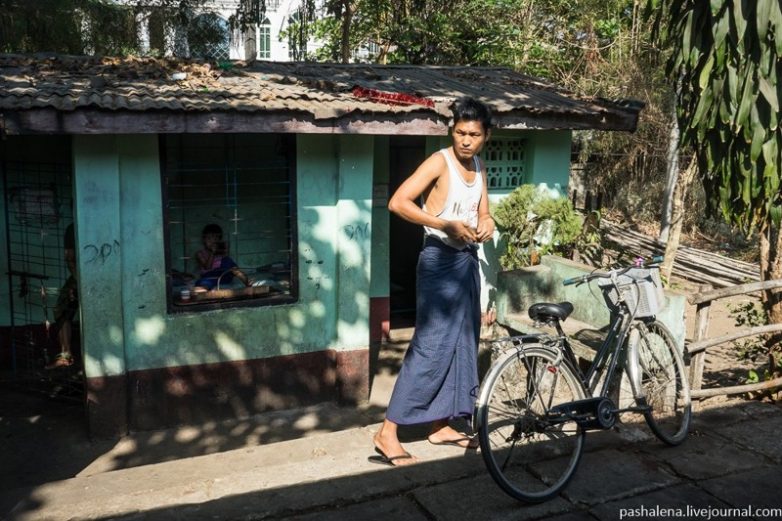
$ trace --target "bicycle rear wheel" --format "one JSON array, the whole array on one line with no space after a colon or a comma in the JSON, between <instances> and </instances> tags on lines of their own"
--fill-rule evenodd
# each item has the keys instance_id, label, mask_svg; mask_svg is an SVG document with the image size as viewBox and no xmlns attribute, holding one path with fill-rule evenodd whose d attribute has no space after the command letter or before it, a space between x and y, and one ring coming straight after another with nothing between
<instances>
[{"instance_id":1,"label":"bicycle rear wheel","mask_svg":"<svg viewBox=\"0 0 782 521\"><path fill-rule=\"evenodd\" d=\"M584 398L584 392L574 373L558 353L539 344L532 344L505 353L493 366L483 384L476 406L476 418L482 455L490 474L503 491L518 500L531 503L544 501L556 495L567 483L574 473L582 452L585 432L573 419L551 411L553 406Z\"/></svg>"},{"instance_id":2,"label":"bicycle rear wheel","mask_svg":"<svg viewBox=\"0 0 782 521\"><path fill-rule=\"evenodd\" d=\"M638 326L640 333L638 351L638 357L641 380L641 386L648 409L644 412L644 416L651 430L661 441L674 446L683 442L687 435L691 419L691 400L684 362L674 342L671 334L665 326L659 322L656 321Z\"/></svg>"}]
</instances>

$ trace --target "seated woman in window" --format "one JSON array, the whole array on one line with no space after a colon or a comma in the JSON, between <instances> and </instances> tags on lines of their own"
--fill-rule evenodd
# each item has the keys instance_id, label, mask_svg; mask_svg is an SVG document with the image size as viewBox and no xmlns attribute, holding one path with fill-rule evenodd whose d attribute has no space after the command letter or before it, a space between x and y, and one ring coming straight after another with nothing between
<instances>
[{"instance_id":1,"label":"seated woman in window","mask_svg":"<svg viewBox=\"0 0 782 521\"><path fill-rule=\"evenodd\" d=\"M195 284L194 292L199 293L229 285L235 276L247 287L250 283L248 277L240 270L235 262L228 254L227 244L223 239L223 233L221 227L216 224L207 224L202 231L202 240L204 248L195 253L195 258L200 272Z\"/></svg>"}]
</instances>

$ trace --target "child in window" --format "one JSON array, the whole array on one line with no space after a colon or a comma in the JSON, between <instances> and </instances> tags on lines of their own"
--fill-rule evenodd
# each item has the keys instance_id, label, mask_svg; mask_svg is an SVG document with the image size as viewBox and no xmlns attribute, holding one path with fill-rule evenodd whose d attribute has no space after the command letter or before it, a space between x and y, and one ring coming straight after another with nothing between
<instances>
[{"instance_id":1,"label":"child in window","mask_svg":"<svg viewBox=\"0 0 782 521\"><path fill-rule=\"evenodd\" d=\"M228 254L227 244L223 239L223 233L221 227L216 224L207 224L202 231L202 240L204 248L195 253L195 257L199 271L199 277L196 281L194 291L203 292L217 288L218 286L229 285L235 275L246 287L250 283L246 275L238 268L236 263Z\"/></svg>"}]
</instances>

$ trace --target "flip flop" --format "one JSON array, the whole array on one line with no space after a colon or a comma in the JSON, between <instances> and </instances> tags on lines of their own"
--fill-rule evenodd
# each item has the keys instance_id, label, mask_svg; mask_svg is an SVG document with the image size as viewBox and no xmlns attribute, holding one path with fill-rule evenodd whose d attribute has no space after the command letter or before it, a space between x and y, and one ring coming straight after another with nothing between
<instances>
[{"instance_id":1,"label":"flip flop","mask_svg":"<svg viewBox=\"0 0 782 521\"><path fill-rule=\"evenodd\" d=\"M477 442L477 438L465 436L451 440L433 441L432 439L428 438L429 443L436 445L455 446L464 449L473 450L477 450L479 447L479 443L475 443L473 446L473 442ZM462 442L464 442L467 441L467 445L463 445Z\"/></svg>"},{"instance_id":2,"label":"flip flop","mask_svg":"<svg viewBox=\"0 0 782 521\"><path fill-rule=\"evenodd\" d=\"M401 455L390 457L386 456L380 449L376 447L374 451L378 453L378 455L368 457L368 461L373 463L380 464L388 465L393 467L397 467L398 465L393 462L402 459L411 459L414 457L406 452Z\"/></svg>"}]
</instances>

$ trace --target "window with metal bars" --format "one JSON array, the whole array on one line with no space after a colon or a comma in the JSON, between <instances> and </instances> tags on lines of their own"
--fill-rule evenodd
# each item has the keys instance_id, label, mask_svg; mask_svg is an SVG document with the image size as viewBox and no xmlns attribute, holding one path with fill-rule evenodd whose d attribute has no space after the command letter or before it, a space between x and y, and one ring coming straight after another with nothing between
<instances>
[{"instance_id":1,"label":"window with metal bars","mask_svg":"<svg viewBox=\"0 0 782 521\"><path fill-rule=\"evenodd\" d=\"M268 134L178 134L162 136L162 163L169 311L175 312L249 305L287 303L297 299L295 192L295 136Z\"/></svg>"},{"instance_id":2,"label":"window with metal bars","mask_svg":"<svg viewBox=\"0 0 782 521\"><path fill-rule=\"evenodd\" d=\"M526 159L524 139L499 136L494 136L485 146L482 156L486 164L488 188L490 190L512 190L525 183L525 169Z\"/></svg>"},{"instance_id":3,"label":"window with metal bars","mask_svg":"<svg viewBox=\"0 0 782 521\"><path fill-rule=\"evenodd\" d=\"M268 18L265 18L259 27L259 46L258 59L271 59L271 24Z\"/></svg>"}]
</instances>

